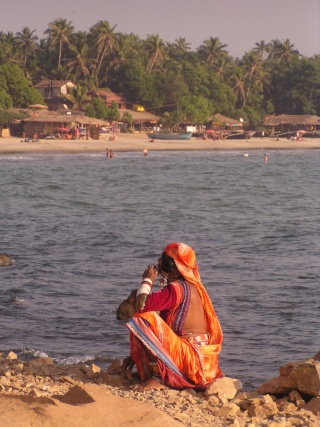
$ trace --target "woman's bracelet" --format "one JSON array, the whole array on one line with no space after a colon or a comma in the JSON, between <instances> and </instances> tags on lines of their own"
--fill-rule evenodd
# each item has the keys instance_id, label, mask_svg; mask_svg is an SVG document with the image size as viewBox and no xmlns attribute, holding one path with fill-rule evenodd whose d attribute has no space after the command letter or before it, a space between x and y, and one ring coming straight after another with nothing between
<instances>
[{"instance_id":1,"label":"woman's bracelet","mask_svg":"<svg viewBox=\"0 0 320 427\"><path fill-rule=\"evenodd\" d=\"M142 281L142 282L137 292L137 296L141 294L148 294L148 296L151 292L151 286L146 282Z\"/></svg>"}]
</instances>

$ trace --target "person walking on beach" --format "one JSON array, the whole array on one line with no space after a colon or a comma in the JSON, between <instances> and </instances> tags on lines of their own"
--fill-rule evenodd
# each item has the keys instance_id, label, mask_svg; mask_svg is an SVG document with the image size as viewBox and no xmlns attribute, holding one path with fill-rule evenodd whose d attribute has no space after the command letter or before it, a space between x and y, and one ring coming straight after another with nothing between
<instances>
[{"instance_id":1,"label":"person walking on beach","mask_svg":"<svg viewBox=\"0 0 320 427\"><path fill-rule=\"evenodd\" d=\"M268 156L266 152L264 155L264 162L268 162Z\"/></svg>"},{"instance_id":2,"label":"person walking on beach","mask_svg":"<svg viewBox=\"0 0 320 427\"><path fill-rule=\"evenodd\" d=\"M135 364L142 382L136 388L140 391L168 386L177 389L191 388L204 389L217 378L224 376L218 365L218 356L222 347L223 334L217 317L209 297L201 281L196 262L196 257L192 248L184 243L174 242L165 247L158 261L158 266L149 266L142 275L142 282L137 292L136 307L136 312L126 325L130 331L130 356L123 361L123 372L128 375ZM164 287L161 291L152 292L152 286L158 275L157 269L162 276Z\"/></svg>"},{"instance_id":3,"label":"person walking on beach","mask_svg":"<svg viewBox=\"0 0 320 427\"><path fill-rule=\"evenodd\" d=\"M146 156L148 155L148 150L146 147L143 152L145 157Z\"/></svg>"}]
</instances>

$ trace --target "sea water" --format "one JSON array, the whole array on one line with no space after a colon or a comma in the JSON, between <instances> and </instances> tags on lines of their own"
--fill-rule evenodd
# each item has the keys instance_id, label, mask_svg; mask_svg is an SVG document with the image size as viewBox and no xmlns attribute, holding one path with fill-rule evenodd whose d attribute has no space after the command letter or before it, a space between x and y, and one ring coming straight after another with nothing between
<instances>
[{"instance_id":1,"label":"sea water","mask_svg":"<svg viewBox=\"0 0 320 427\"><path fill-rule=\"evenodd\" d=\"M239 379L250 389L277 375L280 365L308 358L320 350L319 317L320 300L319 293L319 234L320 202L319 179L320 150L268 151L269 162L264 162L262 150L250 151L247 157L241 152L153 152L149 150L148 157L139 152L117 153L113 159L106 159L105 153L73 155L1 155L0 251L12 255L16 263L10 267L0 267L0 352L16 351L21 358L46 354L59 363L91 361L104 366L114 358L127 356L129 352L129 334L124 321L116 320L116 310L121 301L140 285L142 273L148 264L155 264L164 246L172 241L182 241L195 248L200 273L218 315L225 336L219 362L225 374Z\"/></svg>"}]
</instances>

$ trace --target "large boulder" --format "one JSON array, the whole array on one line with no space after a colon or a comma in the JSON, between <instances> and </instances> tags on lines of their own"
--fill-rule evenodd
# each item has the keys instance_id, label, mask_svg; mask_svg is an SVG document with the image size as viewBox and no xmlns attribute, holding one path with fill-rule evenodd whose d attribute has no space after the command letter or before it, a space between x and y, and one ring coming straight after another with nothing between
<instances>
[{"instance_id":1,"label":"large boulder","mask_svg":"<svg viewBox=\"0 0 320 427\"><path fill-rule=\"evenodd\" d=\"M312 358L304 361L296 362L291 362L280 368L278 377L272 379L261 385L257 390L258 393L263 394L284 395L288 394L292 391L295 390L305 395L315 397L320 396L320 369L319 352Z\"/></svg>"}]
</instances>

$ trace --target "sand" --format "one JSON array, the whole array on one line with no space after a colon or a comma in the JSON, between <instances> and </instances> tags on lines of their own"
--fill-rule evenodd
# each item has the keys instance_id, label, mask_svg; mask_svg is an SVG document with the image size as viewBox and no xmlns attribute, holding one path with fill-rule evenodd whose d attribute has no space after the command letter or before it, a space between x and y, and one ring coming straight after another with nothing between
<instances>
[{"instance_id":1,"label":"sand","mask_svg":"<svg viewBox=\"0 0 320 427\"><path fill-rule=\"evenodd\" d=\"M269 150L300 149L320 149L320 138L311 139L304 139L300 141L295 141L284 139L277 140L273 138L253 138L246 140L232 140L214 141L210 139L205 140L193 138L189 141L169 141L161 140L150 142L146 134L142 133L127 134L118 133L115 141L109 141L109 135L103 136L98 140L50 140L44 139L39 142L24 142L17 137L0 138L0 154L31 153L82 153L105 152L107 148L111 149L115 152L122 152L139 151L143 154L143 150L147 148L149 154L153 151L224 151L229 150L245 152L251 150L264 150L264 152Z\"/></svg>"}]
</instances>

